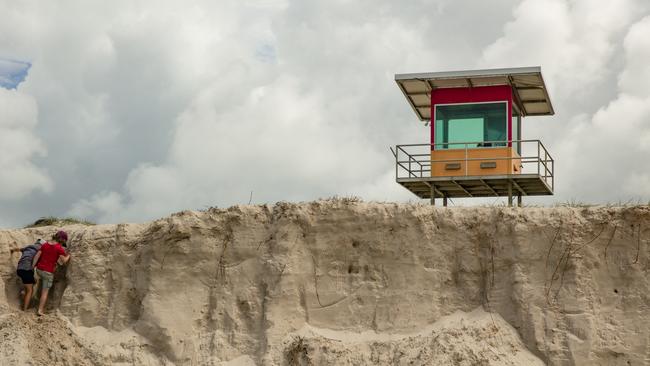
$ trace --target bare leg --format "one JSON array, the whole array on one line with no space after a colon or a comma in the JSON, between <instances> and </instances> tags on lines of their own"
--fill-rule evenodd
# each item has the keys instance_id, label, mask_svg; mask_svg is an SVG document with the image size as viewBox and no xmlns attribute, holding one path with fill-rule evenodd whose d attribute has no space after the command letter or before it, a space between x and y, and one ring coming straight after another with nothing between
<instances>
[{"instance_id":1,"label":"bare leg","mask_svg":"<svg viewBox=\"0 0 650 366\"><path fill-rule=\"evenodd\" d=\"M25 291L23 303L23 311L26 311L30 303L33 290L33 285L31 284L25 284Z\"/></svg>"},{"instance_id":2,"label":"bare leg","mask_svg":"<svg viewBox=\"0 0 650 366\"><path fill-rule=\"evenodd\" d=\"M48 295L49 289L50 288L42 288L41 290L41 294L40 298L38 311L37 313L38 315L42 315L44 314L44 310Z\"/></svg>"},{"instance_id":3,"label":"bare leg","mask_svg":"<svg viewBox=\"0 0 650 366\"><path fill-rule=\"evenodd\" d=\"M33 291L32 295L34 300L37 300L40 290L40 277L37 276L36 279L36 283L34 284Z\"/></svg>"}]
</instances>

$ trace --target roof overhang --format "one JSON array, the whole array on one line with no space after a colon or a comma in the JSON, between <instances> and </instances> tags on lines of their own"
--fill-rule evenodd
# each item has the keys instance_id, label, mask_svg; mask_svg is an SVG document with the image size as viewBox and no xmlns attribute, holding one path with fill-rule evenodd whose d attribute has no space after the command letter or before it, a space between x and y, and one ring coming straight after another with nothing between
<instances>
[{"instance_id":1,"label":"roof overhang","mask_svg":"<svg viewBox=\"0 0 650 366\"><path fill-rule=\"evenodd\" d=\"M514 97L523 110L521 111L524 116L534 116L553 115L554 113L550 98L541 73L541 67L523 67L519 68L476 70L440 72L426 73L396 74L395 80L419 119L425 121L431 119L431 90L437 88L461 88L506 85L513 86Z\"/></svg>"}]
</instances>

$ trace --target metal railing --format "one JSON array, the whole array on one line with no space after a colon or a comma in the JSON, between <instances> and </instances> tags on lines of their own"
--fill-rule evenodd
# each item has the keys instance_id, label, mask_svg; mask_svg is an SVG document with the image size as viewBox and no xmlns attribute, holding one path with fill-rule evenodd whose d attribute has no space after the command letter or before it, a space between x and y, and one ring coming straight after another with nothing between
<instances>
[{"instance_id":1,"label":"metal railing","mask_svg":"<svg viewBox=\"0 0 650 366\"><path fill-rule=\"evenodd\" d=\"M423 144L407 144L397 145L393 152L396 164L396 178L431 178L432 166L437 163L461 163L464 168L453 176L470 176L468 168L470 162L506 160L512 164L516 161L520 166L521 170L515 174L538 174L552 190L554 185L554 161L540 140L514 140L510 141L455 142L451 143ZM470 157L470 152L479 149L484 152L494 148L513 146L521 146L521 156L496 156L484 155L480 157ZM432 159L432 150L439 151L464 151L464 158ZM482 174L479 176L488 176L491 174Z\"/></svg>"}]
</instances>

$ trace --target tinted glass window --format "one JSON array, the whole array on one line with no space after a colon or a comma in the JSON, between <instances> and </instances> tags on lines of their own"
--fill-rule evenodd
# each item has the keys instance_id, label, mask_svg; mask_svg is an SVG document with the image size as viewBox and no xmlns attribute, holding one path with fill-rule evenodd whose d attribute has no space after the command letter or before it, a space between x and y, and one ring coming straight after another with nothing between
<instances>
[{"instance_id":1,"label":"tinted glass window","mask_svg":"<svg viewBox=\"0 0 650 366\"><path fill-rule=\"evenodd\" d=\"M470 104L436 106L435 115L435 143L448 145L436 145L436 149L464 149L466 144L453 144L457 143L473 142L467 145L467 148L497 146L506 146L507 134L507 123L506 102L498 103Z\"/></svg>"}]
</instances>

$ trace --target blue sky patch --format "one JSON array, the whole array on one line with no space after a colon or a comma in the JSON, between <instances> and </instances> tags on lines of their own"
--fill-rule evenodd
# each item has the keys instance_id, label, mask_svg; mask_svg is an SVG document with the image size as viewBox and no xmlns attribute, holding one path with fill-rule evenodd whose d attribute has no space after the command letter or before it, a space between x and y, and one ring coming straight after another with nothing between
<instances>
[{"instance_id":1,"label":"blue sky patch","mask_svg":"<svg viewBox=\"0 0 650 366\"><path fill-rule=\"evenodd\" d=\"M8 89L15 89L20 83L24 81L26 77L31 66L31 63L22 61L9 60L5 59L0 59L0 87Z\"/></svg>"}]
</instances>

